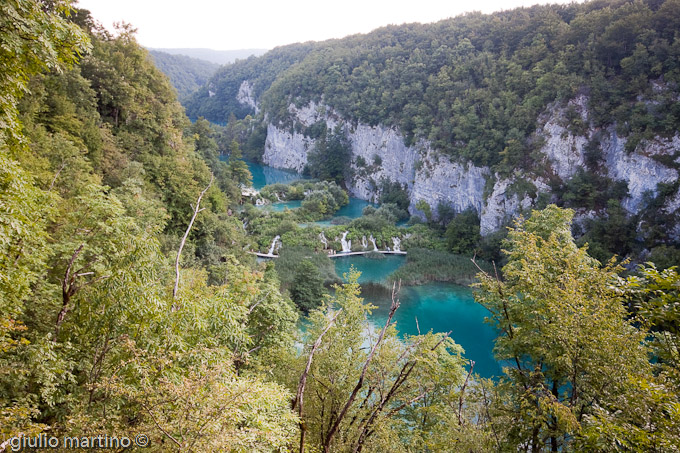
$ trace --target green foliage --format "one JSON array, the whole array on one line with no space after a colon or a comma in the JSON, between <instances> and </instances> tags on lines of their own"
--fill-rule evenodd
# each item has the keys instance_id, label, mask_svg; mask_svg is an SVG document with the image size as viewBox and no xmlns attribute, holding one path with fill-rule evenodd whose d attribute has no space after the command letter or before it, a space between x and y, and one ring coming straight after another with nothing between
<instances>
[{"instance_id":1,"label":"green foliage","mask_svg":"<svg viewBox=\"0 0 680 453\"><path fill-rule=\"evenodd\" d=\"M580 245L587 243L591 255L602 262L607 262L613 255L618 254L625 257L632 251L632 246L635 242L635 228L634 219L629 218L626 212L616 200L609 200L607 205L606 218L600 219L590 220L586 222L586 233L577 240Z\"/></svg>"},{"instance_id":2,"label":"green foliage","mask_svg":"<svg viewBox=\"0 0 680 453\"><path fill-rule=\"evenodd\" d=\"M628 189L625 181L620 181L616 182L606 177L604 177L590 171L586 171L579 169L574 176L565 183L564 186L557 191L566 206L571 207L583 207L592 210L597 210L605 208L610 200L621 200L628 195Z\"/></svg>"},{"instance_id":3,"label":"green foliage","mask_svg":"<svg viewBox=\"0 0 680 453\"><path fill-rule=\"evenodd\" d=\"M303 260L296 266L295 275L290 287L290 293L292 299L302 312L306 313L322 304L323 297L326 293L323 285L324 281L320 272L316 266L309 260Z\"/></svg>"},{"instance_id":4,"label":"green foliage","mask_svg":"<svg viewBox=\"0 0 680 453\"><path fill-rule=\"evenodd\" d=\"M398 220L404 219L408 217L408 209L410 201L406 188L397 182L391 182L384 180L381 185L380 192L380 205L391 204L395 204L401 211Z\"/></svg>"},{"instance_id":5,"label":"green foliage","mask_svg":"<svg viewBox=\"0 0 680 453\"><path fill-rule=\"evenodd\" d=\"M314 148L308 155L308 162L304 170L304 174L313 178L335 182L341 184L345 179L351 155L351 146L343 130L338 125L334 130L325 132L316 140Z\"/></svg>"},{"instance_id":6,"label":"green foliage","mask_svg":"<svg viewBox=\"0 0 680 453\"><path fill-rule=\"evenodd\" d=\"M235 181L242 186L252 186L252 175L249 170L247 165L243 160L241 151L238 144L235 140L230 143L230 151L228 163L228 171L231 179Z\"/></svg>"},{"instance_id":7,"label":"green foliage","mask_svg":"<svg viewBox=\"0 0 680 453\"><path fill-rule=\"evenodd\" d=\"M214 184L206 194L190 236L181 267L182 281L176 299L170 295L175 276L170 267L199 192L206 187L212 170L218 176L227 169L219 161L212 131L205 120L190 126L165 78L149 63L146 52L135 42L131 29L123 27L117 37L95 29L87 12L79 11L71 18L89 31L93 49L80 65L61 73L57 65L75 61L77 43L86 35L64 19L68 3L10 2L2 5L2 51L24 56L2 67L1 98L11 103L6 111L15 123L4 124L0 144L0 435L5 439L20 433L30 436L47 429L55 436L115 432L118 436L146 431L153 451L166 451L170 443L182 450L211 450L219 447L239 451L283 449L289 443L297 421L289 408L290 394L261 373L274 356L291 353L298 315L290 301L281 296L277 279L244 266L242 223L228 211L230 199L220 188L230 191L236 183ZM30 94L16 101L29 75ZM17 111L24 126L23 137L18 126ZM49 73L35 74L39 69L56 69ZM26 47L17 48L18 38Z\"/></svg>"},{"instance_id":8,"label":"green foliage","mask_svg":"<svg viewBox=\"0 0 680 453\"><path fill-rule=\"evenodd\" d=\"M329 215L347 202L347 194L334 182L303 182L262 191L306 202L301 210L273 213L245 205L241 219L234 215L241 197L237 184L249 182L239 151L263 138L256 120L245 116L217 129L201 119L190 125L165 77L155 69L127 26L114 35L97 29L85 10L67 16L68 3L11 0L0 5L0 93L2 108L0 147L0 437L49 431L51 435L148 434L151 451L283 451L296 444L302 429L309 449L385 451L608 450L677 451L680 414L678 366L678 276L675 268L660 271L650 265L624 282L615 275L623 269L613 264L602 266L574 243L570 230L571 211L549 206L509 232L502 281L481 261L481 300L501 334L495 352L509 367L499 384L465 377L460 348L442 333L401 337L390 322L382 333L366 317L373 307L360 300L356 273L317 309L324 284L336 279L332 261L321 252L321 228L298 224ZM238 89L245 76L253 80L255 96L270 106L274 118L285 122L289 100L283 96L296 76L302 103L306 93L322 92L331 105L370 124L396 118L410 143L442 126L432 119L454 107L466 114L449 116L457 141L446 142L464 155L503 146L503 163L528 162L521 138L528 118L548 101L587 70L597 104L594 121L613 110L620 126L641 139L658 130L673 131L674 102L655 92L663 112L620 108L646 86L648 72L670 84L678 79L672 57L659 66L660 47L675 52L675 2L615 4L604 14L600 3L505 12L514 29L475 14L429 26L408 26L413 31L451 27L451 46L388 27L368 36L371 55L335 52L360 38L279 48L264 57L234 64L237 74L217 88L221 96ZM408 229L409 263L402 269L410 279L465 277L472 262L449 253L436 225L415 224ZM393 224L402 214L403 192L386 186L386 203L347 224L324 229L332 249L344 230L355 245L372 233L381 249L406 232ZM629 230L621 206L607 198L608 225L601 228L602 248L618 248ZM204 197L181 259L179 292L173 297L173 260L199 194L213 174L218 178ZM278 234L286 245L276 263L260 267L248 256L243 218L257 248L267 247ZM299 419L291 410L291 402L308 362L310 370ZM298 330L296 308L279 290L286 287L303 309L311 310L304 333ZM336 81L319 86L305 71L340 56L322 78ZM455 85L466 70L469 82L444 90L468 95L448 100L437 88L439 82ZM54 70L74 62L89 32L93 51L72 69ZM365 90L382 94L375 106L364 97L342 103L345 94ZM325 131L324 146L346 148L341 131ZM402 102L424 94L444 103L429 117L431 103ZM480 128L508 132L492 138L464 137ZM673 253L655 239L654 222L646 240L655 245L654 254ZM677 188L660 186L660 197L646 201L651 210ZM578 52L603 65L581 70ZM217 99L205 109L233 108ZM553 52L566 52L550 71ZM623 79L633 81L623 94L617 92ZM218 157L230 147L230 161L225 165ZM512 75L506 88L497 81L505 73ZM438 64L422 48L439 51ZM499 237L481 244L484 254ZM355 57L366 61L347 71ZM590 48L578 40L588 32ZM456 35L466 25L468 40ZM379 71L368 63L386 61ZM302 334L301 354L294 346Z\"/></svg>"},{"instance_id":9,"label":"green foliage","mask_svg":"<svg viewBox=\"0 0 680 453\"><path fill-rule=\"evenodd\" d=\"M475 210L471 208L456 215L448 225L445 234L450 251L457 254L471 254L475 249L481 238L480 233L480 220Z\"/></svg>"},{"instance_id":10,"label":"green foliage","mask_svg":"<svg viewBox=\"0 0 680 453\"><path fill-rule=\"evenodd\" d=\"M405 249L418 248L441 251L447 251L447 245L445 240L441 236L440 232L431 228L427 225L422 223L417 223L408 228L409 237L404 239L403 244Z\"/></svg>"},{"instance_id":11,"label":"green foliage","mask_svg":"<svg viewBox=\"0 0 680 453\"><path fill-rule=\"evenodd\" d=\"M67 0L52 1L47 4L26 0L9 0L2 3L0 10L0 89L0 140L5 143L11 142L16 143L22 141L20 124L17 117L17 104L27 88L27 80L32 76L44 70L60 71L66 66L74 64L83 51L87 51L89 46L86 34L76 25L66 20L71 11L71 2Z\"/></svg>"},{"instance_id":12,"label":"green foliage","mask_svg":"<svg viewBox=\"0 0 680 453\"><path fill-rule=\"evenodd\" d=\"M338 282L338 278L336 274L334 265L330 258L324 253L315 252L313 248L292 244L286 242L286 246L281 249L279 256L274 263L276 271L280 278L283 288L289 288L292 284L298 274L298 269L303 262L311 263L320 277L322 285L328 285ZM314 302L321 302L320 298ZM306 270L311 273L311 269Z\"/></svg>"},{"instance_id":13,"label":"green foliage","mask_svg":"<svg viewBox=\"0 0 680 453\"><path fill-rule=\"evenodd\" d=\"M313 353L304 390L304 408L300 408L307 447L335 451L348 451L365 448L369 450L402 451L407 448L421 449L428 444L444 419L451 420L453 413L446 413L446 407L453 408L458 395L457 389L464 378L460 347L441 334L430 334L399 339L393 324L386 328L383 336L378 329L370 327L367 315L373 307L359 297L358 273L354 271L347 276L349 283L337 288L333 300L310 313L308 327L305 332L303 352L291 366L294 372L288 376L290 388L296 388L307 364L309 355ZM320 343L313 347L318 338Z\"/></svg>"},{"instance_id":14,"label":"green foliage","mask_svg":"<svg viewBox=\"0 0 680 453\"><path fill-rule=\"evenodd\" d=\"M210 78L219 68L218 64L208 61L190 57L185 55L179 55L171 54L157 50L150 50L149 53L155 64L169 79L175 89L180 99L185 98L207 82Z\"/></svg>"},{"instance_id":15,"label":"green foliage","mask_svg":"<svg viewBox=\"0 0 680 453\"><path fill-rule=\"evenodd\" d=\"M680 261L680 250L676 247L664 245L660 245L652 249L649 257L649 261L654 263L658 269L663 270L677 265Z\"/></svg>"},{"instance_id":16,"label":"green foliage","mask_svg":"<svg viewBox=\"0 0 680 453\"><path fill-rule=\"evenodd\" d=\"M428 222L431 222L433 219L432 211L430 205L424 200L418 200L415 206L417 210L422 212Z\"/></svg>"},{"instance_id":17,"label":"green foliage","mask_svg":"<svg viewBox=\"0 0 680 453\"><path fill-rule=\"evenodd\" d=\"M680 121L676 85L680 80L677 61L680 49L674 32L680 27L675 0L627 2L609 0L575 5L538 5L486 15L475 13L433 23L383 27L368 34L341 39L279 47L265 55L226 66L186 104L191 116L203 115L214 121L224 121L232 111L240 119L251 109L237 103L236 95L242 81L248 80L269 121L289 129L296 126L288 105L304 106L312 102L326 104L351 124L383 125L400 129L408 146L426 138L437 149L454 158L489 166L503 174L510 174L517 166L532 171L542 160L535 155L539 143L528 138L536 131L537 119L551 103L563 103L580 93L589 93L588 117L584 120L572 109L567 109L568 128L580 135L586 126L600 127L616 124L629 147L656 135L673 137Z\"/></svg>"},{"instance_id":18,"label":"green foliage","mask_svg":"<svg viewBox=\"0 0 680 453\"><path fill-rule=\"evenodd\" d=\"M527 444L537 451L550 448L567 450L614 449L616 444L631 447L636 444L614 438L625 432L630 423L648 423L651 413L642 408L655 398L656 391L648 385L652 375L644 342L645 333L633 327L621 302L620 292L613 285L621 268L612 263L602 266L574 243L569 229L573 212L550 205L544 211L534 211L530 219L518 222L516 228L511 230L505 244L509 262L503 268L504 282L491 274L479 274L481 291L476 299L491 311L491 320L501 333L494 350L498 359L507 361L506 376L499 384L499 390L506 395L498 404L495 420L506 430L505 447L511 449ZM629 405L623 401L636 401Z\"/></svg>"},{"instance_id":19,"label":"green foliage","mask_svg":"<svg viewBox=\"0 0 680 453\"><path fill-rule=\"evenodd\" d=\"M471 260L469 255L454 254L444 251L409 247L406 263L389 276L391 281L400 281L405 285L418 285L433 281L441 281L452 282L463 285L469 285L477 281L476 276L479 270ZM476 260L477 265L486 271L491 271L491 265L483 260Z\"/></svg>"},{"instance_id":20,"label":"green foliage","mask_svg":"<svg viewBox=\"0 0 680 453\"><path fill-rule=\"evenodd\" d=\"M288 220L299 222L309 222L331 217L336 211L349 202L349 198L346 192L334 182L322 181L318 182L308 181L296 181L290 184L276 184L265 186L260 192L260 197L273 203L281 201L302 200L301 209L295 209L289 214L283 214ZM267 222L266 217L270 216L270 222L282 218L280 213L273 212L258 215L260 223Z\"/></svg>"}]
</instances>

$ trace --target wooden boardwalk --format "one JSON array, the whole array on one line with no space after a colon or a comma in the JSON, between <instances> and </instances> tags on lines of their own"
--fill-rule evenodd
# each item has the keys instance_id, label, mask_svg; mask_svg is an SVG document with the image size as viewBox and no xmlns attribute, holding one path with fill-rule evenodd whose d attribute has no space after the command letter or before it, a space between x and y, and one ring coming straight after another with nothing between
<instances>
[{"instance_id":1,"label":"wooden boardwalk","mask_svg":"<svg viewBox=\"0 0 680 453\"><path fill-rule=\"evenodd\" d=\"M407 255L407 251L393 251L369 250L371 251L349 252L344 252L329 254L328 257L331 258L343 257L352 256L363 255L373 253L386 254L403 255ZM250 252L258 257L263 258L278 258L279 255L265 253L255 252Z\"/></svg>"}]
</instances>

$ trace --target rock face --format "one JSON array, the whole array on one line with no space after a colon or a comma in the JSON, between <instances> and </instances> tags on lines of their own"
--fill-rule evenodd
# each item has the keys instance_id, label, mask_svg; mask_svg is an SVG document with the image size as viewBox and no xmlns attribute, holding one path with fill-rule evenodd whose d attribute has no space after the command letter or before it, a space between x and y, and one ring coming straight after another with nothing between
<instances>
[{"instance_id":1,"label":"rock face","mask_svg":"<svg viewBox=\"0 0 680 453\"><path fill-rule=\"evenodd\" d=\"M415 181L410 195L411 201L409 209L412 213L416 211L415 204L420 200L424 200L434 209L440 204L447 205L453 208L457 213L472 207L479 213L483 213L484 201L484 190L486 182L490 175L489 169L485 167L477 167L470 163L462 164L450 161L449 157L438 155L435 151L429 150L422 158L419 168L415 174Z\"/></svg>"},{"instance_id":2,"label":"rock face","mask_svg":"<svg viewBox=\"0 0 680 453\"><path fill-rule=\"evenodd\" d=\"M614 181L626 181L630 195L623 200L622 205L631 215L640 212L645 194L656 196L658 183L669 183L678 180L678 172L673 168L668 168L653 157L672 156L680 150L680 136L676 136L669 140L660 138L650 141L643 142L630 154L625 149L627 139L619 137L614 126L601 130L590 127L584 130L584 135L575 135L563 125L567 122L566 111L570 109L578 114L583 124L588 124L587 97L579 96L567 103L565 108L551 108L543 126L536 133L546 141L540 152L546 155L553 172L563 181L567 181L580 169L586 169L585 156L589 142L595 142L602 152L604 161L602 172Z\"/></svg>"},{"instance_id":3,"label":"rock face","mask_svg":"<svg viewBox=\"0 0 680 453\"><path fill-rule=\"evenodd\" d=\"M308 152L313 146L313 140L296 132L291 133L280 129L270 124L267 129L267 136L265 144L265 151L263 157L263 162L267 165L277 168L292 169L301 172L306 164Z\"/></svg>"},{"instance_id":4,"label":"rock face","mask_svg":"<svg viewBox=\"0 0 680 453\"><path fill-rule=\"evenodd\" d=\"M341 125L351 144L353 179L346 182L351 194L358 198L374 201L379 197L382 181L397 182L409 193L411 214L422 215L415 207L419 200L427 201L435 215L438 203L451 206L457 213L472 207L480 215L482 236L500 229L512 217L534 205L538 194L550 192L547 177L568 181L580 169L586 169L586 149L594 140L598 140L603 158L603 172L613 180L623 180L628 184L629 194L623 201L623 206L631 215L639 212L646 194L656 195L657 184L678 181L678 171L659 162L658 156L671 156L680 151L680 135L670 140L659 139L641 143L632 154L625 151L626 138L618 137L613 126L604 131L588 127L587 97L579 96L563 107L551 107L541 119L535 135L543 140L541 151L545 156L547 165L536 174L516 174L508 178L495 175L486 167L478 167L470 163L457 162L437 153L425 140L407 147L402 136L395 128L358 124L343 120L328 106L311 103L303 107L289 106L288 110L296 121L305 127L324 120L329 128ZM302 171L307 161L307 155L314 145L314 140L297 132L284 130L269 123L263 161L268 165ZM584 135L575 134L567 125L567 111L573 118L574 112L580 117ZM531 194L521 193L514 189L514 182L522 182L518 186L535 188ZM672 209L680 199L679 193L665 209Z\"/></svg>"},{"instance_id":5,"label":"rock face","mask_svg":"<svg viewBox=\"0 0 680 453\"><path fill-rule=\"evenodd\" d=\"M257 104L253 95L253 90L252 86L248 80L244 80L241 84L238 91L237 96L237 100L242 104L250 106L254 109L256 114L259 113L259 107Z\"/></svg>"},{"instance_id":6,"label":"rock face","mask_svg":"<svg viewBox=\"0 0 680 453\"><path fill-rule=\"evenodd\" d=\"M629 196L624 199L622 206L630 213L635 214L642 208L643 197L648 193L655 196L657 192L657 184L662 183L670 183L678 180L678 173L675 169L669 168L648 156L653 155L671 155L680 150L680 137L676 136L671 140L656 140L644 144L630 154L626 153L625 148L626 139L618 137L615 131L612 127L608 132L607 137L601 141L601 146L604 153L606 165L610 177L615 180L624 180L628 183Z\"/></svg>"},{"instance_id":7,"label":"rock face","mask_svg":"<svg viewBox=\"0 0 680 453\"><path fill-rule=\"evenodd\" d=\"M508 179L497 179L493 187L492 193L488 196L486 200L480 216L480 235L485 236L508 224L511 219L523 210L529 209L535 204L535 199L526 194L520 195L512 190L512 184L519 179L526 181L529 177L524 177L520 178L516 176ZM541 178L528 181L536 188L536 194L549 191L549 187Z\"/></svg>"},{"instance_id":8,"label":"rock face","mask_svg":"<svg viewBox=\"0 0 680 453\"><path fill-rule=\"evenodd\" d=\"M542 128L536 133L546 140L541 150L547 157L554 172L564 181L572 177L579 168L583 168L585 164L584 152L588 139L583 136L574 136L564 125L566 109L553 109ZM568 107L573 108L579 115L582 121L587 122L586 97L580 96L568 103Z\"/></svg>"},{"instance_id":9,"label":"rock face","mask_svg":"<svg viewBox=\"0 0 680 453\"><path fill-rule=\"evenodd\" d=\"M355 197L367 200L374 200L380 193L380 185L383 180L399 183L411 192L414 184L415 166L420 151L414 147L408 147L404 144L403 137L394 129L379 126L375 127L360 124L352 131L348 131L352 150L352 166L355 176L348 183L349 192ZM358 162L362 161L366 164L358 166Z\"/></svg>"}]
</instances>

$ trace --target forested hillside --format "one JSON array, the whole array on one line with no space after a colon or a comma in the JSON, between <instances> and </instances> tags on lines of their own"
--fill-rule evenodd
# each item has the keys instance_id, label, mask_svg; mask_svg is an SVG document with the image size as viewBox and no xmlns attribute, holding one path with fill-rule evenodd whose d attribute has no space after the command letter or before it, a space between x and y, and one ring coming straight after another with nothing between
<instances>
[{"instance_id":1,"label":"forested hillside","mask_svg":"<svg viewBox=\"0 0 680 453\"><path fill-rule=\"evenodd\" d=\"M291 340L296 314L290 301L281 297L275 277L250 267L242 226L228 208L241 200L232 167L219 161L215 142L186 118L170 84L126 27L112 35L96 26L86 10L70 10L68 2L9 1L0 6L2 130L0 156L0 451L15 449L9 438L47 432L53 436L146 435L157 452L172 449L207 451L226 446L236 449L275 449L284 446L296 427L287 389L244 370L256 367L258 351L266 356ZM96 440L85 437L81 449L97 448Z\"/></svg>"},{"instance_id":2,"label":"forested hillside","mask_svg":"<svg viewBox=\"0 0 680 453\"><path fill-rule=\"evenodd\" d=\"M280 225L266 223L277 218L247 204L242 191L252 178L238 145L259 133L253 118L232 122L221 132L204 120L189 122L170 84L126 26L111 33L101 29L86 10L73 9L69 0L42 1L8 0L0 4L0 452L37 449L39 437L57 450L299 452L520 451L680 451L680 278L676 268L660 270L650 263L624 278L622 266L615 260L602 264L576 243L570 231L575 211L549 205L516 222L503 243L504 267L479 266L477 301L487 308L498 335L495 351L505 370L497 380L481 379L449 333L399 334L392 317L401 306L396 288L384 324L368 322L374 306L362 300L355 270L329 295L312 294L312 303L301 312L281 290L280 277L293 270L255 262L244 219L283 235L301 229L290 211L282 213ZM282 48L234 66L247 76L254 67L263 69L253 86L258 98L283 83L280 69L300 64L318 43ZM333 182L310 181L262 190L274 198L280 189L302 200L301 208L313 221L330 206L334 209L347 202L347 194ZM405 200L400 189L387 187L385 204L357 220L367 228L379 224L390 230ZM323 129L330 150L346 146L342 134ZM229 136L227 163L219 159L225 136ZM306 256L304 270L314 277L314 264ZM235 77L225 87L242 85Z\"/></svg>"},{"instance_id":3,"label":"forested hillside","mask_svg":"<svg viewBox=\"0 0 680 453\"><path fill-rule=\"evenodd\" d=\"M218 50L206 48L155 48L151 51L158 51L174 55L182 55L197 59L208 61L220 65L232 63L237 60L246 59L252 55L257 56L267 53L267 49L248 49L226 50Z\"/></svg>"},{"instance_id":4,"label":"forested hillside","mask_svg":"<svg viewBox=\"0 0 680 453\"><path fill-rule=\"evenodd\" d=\"M155 66L163 72L169 79L172 85L177 91L179 99L186 97L208 82L210 78L218 69L220 65L208 61L183 55L174 55L164 52L156 50L150 50L149 52L153 59Z\"/></svg>"},{"instance_id":5,"label":"forested hillside","mask_svg":"<svg viewBox=\"0 0 680 453\"><path fill-rule=\"evenodd\" d=\"M277 48L264 56L226 66L186 104L188 114L220 122L227 122L230 112L241 118L254 110L234 105L241 81L249 79L255 96L274 122L290 123L289 102L303 108L310 100L330 106L344 118L372 125L398 126L408 140L424 138L446 153L506 171L532 167L536 146L526 142L537 126L537 118L550 102L570 100L580 93L588 93L590 118L595 127L616 123L623 135L632 135L631 148L641 139L674 135L680 122L680 104L677 98L680 79L680 47L676 37L680 26L680 5L674 1L625 1L619 0L521 8L491 15L473 13L436 23L385 27L368 34L315 43L299 44ZM586 127L573 117L573 128Z\"/></svg>"},{"instance_id":6,"label":"forested hillside","mask_svg":"<svg viewBox=\"0 0 680 453\"><path fill-rule=\"evenodd\" d=\"M383 27L365 35L279 47L264 55L224 67L185 103L189 115L223 123L254 115L269 129L262 156L266 164L297 169L335 167L335 180L342 180L353 195L368 200L380 200L385 181L402 186L410 200L409 213L425 218L425 204L436 218L439 206L459 212L475 209L483 236L503 229L523 210L552 203L577 210L575 232L603 260L614 254L636 258L670 252L676 257L680 226L678 215L680 157L680 4L676 0L656 1L597 0L580 4L535 6L486 15L473 13L435 23ZM335 127L348 139L345 154L324 152Z\"/></svg>"}]
</instances>

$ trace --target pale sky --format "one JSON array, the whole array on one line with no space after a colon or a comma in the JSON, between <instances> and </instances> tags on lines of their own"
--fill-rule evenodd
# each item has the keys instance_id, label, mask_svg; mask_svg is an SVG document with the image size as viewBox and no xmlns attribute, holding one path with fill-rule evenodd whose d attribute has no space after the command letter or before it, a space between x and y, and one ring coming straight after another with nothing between
<instances>
[{"instance_id":1,"label":"pale sky","mask_svg":"<svg viewBox=\"0 0 680 453\"><path fill-rule=\"evenodd\" d=\"M487 13L540 3L570 3L571 0L479 0L467 2L452 0L340 0L332 3L321 0L235 0L78 0L78 6L90 10L95 19L111 30L113 22L125 21L138 29L137 39L143 46L158 48L211 48L217 50L229 50L251 48L269 49L281 45L312 40L317 41L360 33L365 33L385 25L417 22L426 23L456 16L468 11L479 11Z\"/></svg>"}]
</instances>

